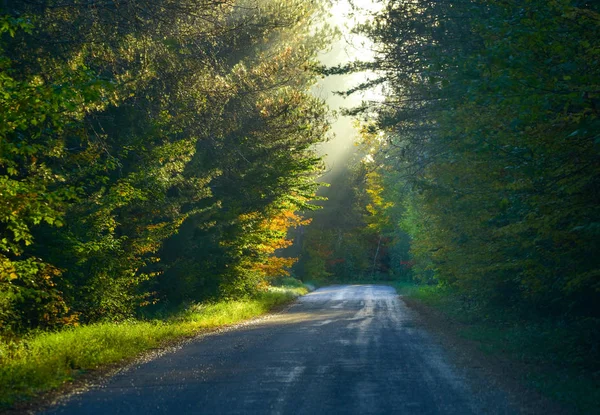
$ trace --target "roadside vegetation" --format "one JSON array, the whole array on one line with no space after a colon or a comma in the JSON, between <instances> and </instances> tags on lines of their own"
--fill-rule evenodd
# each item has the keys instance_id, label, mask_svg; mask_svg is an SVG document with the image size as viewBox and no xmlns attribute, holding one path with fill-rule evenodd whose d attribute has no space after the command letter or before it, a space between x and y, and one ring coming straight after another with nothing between
<instances>
[{"instance_id":1,"label":"roadside vegetation","mask_svg":"<svg viewBox=\"0 0 600 415\"><path fill-rule=\"evenodd\" d=\"M447 286L418 285L410 282L392 282L398 293L431 309L451 324L444 324L444 330L475 343L480 350L487 354L516 362L520 366L519 372L523 377L520 381L579 413L586 414L597 413L600 400L600 379L598 375L600 368L595 340L596 322L587 318L574 321L543 316L532 316L526 317L509 311L470 302L457 290Z\"/></svg>"},{"instance_id":2,"label":"roadside vegetation","mask_svg":"<svg viewBox=\"0 0 600 415\"><path fill-rule=\"evenodd\" d=\"M275 287L296 260L280 251L290 245L288 230L307 224L304 213L312 209L322 165L314 146L327 138L330 114L323 101L309 92L320 75L314 70L318 53L328 45L334 33L324 24L326 1L281 0L142 0L138 1L8 0L0 3L0 404L4 405L60 385L79 373L109 364L203 329L225 325L258 315L290 299L290 289Z\"/></svg>"},{"instance_id":3,"label":"roadside vegetation","mask_svg":"<svg viewBox=\"0 0 600 415\"><path fill-rule=\"evenodd\" d=\"M420 287L408 289L414 298L467 325L464 335L480 342L483 348L495 353L500 351L534 367L531 380L547 393L580 407L582 412L597 413L600 351L600 144L600 3L575 0L406 1L388 0L356 31L372 40L375 59L322 69L324 74L346 74L369 69L370 80L340 93L349 94L378 87L383 96L346 112L356 117L362 128L356 151L345 172L338 174L325 194L329 199L303 235L304 247L296 271L324 281L414 281Z\"/></svg>"},{"instance_id":4,"label":"roadside vegetation","mask_svg":"<svg viewBox=\"0 0 600 415\"><path fill-rule=\"evenodd\" d=\"M309 292L306 288L291 278L279 286L243 299L194 304L171 316L162 319L125 321L118 323L106 322L68 328L55 332L33 332L17 340L0 343L0 409L5 409L14 404L61 386L89 372L132 359L147 351L168 346L184 339L196 336L211 329L223 327L256 317L291 302L298 296Z\"/></svg>"},{"instance_id":5,"label":"roadside vegetation","mask_svg":"<svg viewBox=\"0 0 600 415\"><path fill-rule=\"evenodd\" d=\"M322 164L314 146L328 137L329 113L322 100L309 93L319 76L313 69L317 55L334 35L320 19L326 15L323 1L219 0L91 2L75 0L4 1L0 7L0 339L18 338L37 328L51 330L82 324L125 321L191 302L241 298L261 291L275 279L287 276L295 258L281 255L280 250L292 244L287 231L307 223L302 214L312 208Z\"/></svg>"}]
</instances>

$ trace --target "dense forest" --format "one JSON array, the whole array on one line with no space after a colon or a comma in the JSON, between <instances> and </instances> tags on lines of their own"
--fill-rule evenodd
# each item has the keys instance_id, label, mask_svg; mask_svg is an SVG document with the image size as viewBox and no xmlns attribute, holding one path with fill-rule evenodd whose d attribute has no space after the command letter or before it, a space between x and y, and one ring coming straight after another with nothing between
<instances>
[{"instance_id":1,"label":"dense forest","mask_svg":"<svg viewBox=\"0 0 600 415\"><path fill-rule=\"evenodd\" d=\"M273 278L286 274L294 259L274 256L274 252L292 243L286 239L287 230L306 222L297 212L313 208L308 202L314 197L322 164L313 147L325 138L329 125L328 109L308 91L318 75L314 70L317 52L325 48L333 32L317 18L324 15L322 2L297 0L140 0L100 1L74 0L3 1L0 23L0 329L4 335L21 333L33 328L50 328L102 320L117 321L195 300L239 297L259 290Z\"/></svg>"},{"instance_id":2,"label":"dense forest","mask_svg":"<svg viewBox=\"0 0 600 415\"><path fill-rule=\"evenodd\" d=\"M354 30L372 40L375 59L322 68L317 58L336 34L323 21L328 2L292 0L170 0L148 1L27 0L3 2L0 25L0 331L4 335L102 320L117 321L194 301L241 297L264 289L273 279L293 273L304 281L399 280L450 287L467 303L510 310L526 315L556 316L575 321L596 339L600 293L600 47L600 5L586 0L384 1L380 11ZM315 145L327 139L331 116L324 102L309 91L320 76L368 71L377 76L340 94L348 95L378 87L385 98L346 111L356 117L361 139L353 154L318 200L318 178L324 167Z\"/></svg>"},{"instance_id":3,"label":"dense forest","mask_svg":"<svg viewBox=\"0 0 600 415\"><path fill-rule=\"evenodd\" d=\"M303 253L309 269L316 268L324 277L345 278L349 270L364 278L413 278L421 282L453 286L470 299L504 307L515 307L537 313L598 318L600 291L599 219L600 215L600 65L600 6L589 1L386 1L384 9L357 30L373 40L376 59L323 70L331 75L371 69L379 76L342 94L350 94L379 85L386 95L382 102L368 102L347 112L360 118L362 139L348 170L340 179L351 202L339 200L338 215L328 217L311 235Z\"/></svg>"}]
</instances>

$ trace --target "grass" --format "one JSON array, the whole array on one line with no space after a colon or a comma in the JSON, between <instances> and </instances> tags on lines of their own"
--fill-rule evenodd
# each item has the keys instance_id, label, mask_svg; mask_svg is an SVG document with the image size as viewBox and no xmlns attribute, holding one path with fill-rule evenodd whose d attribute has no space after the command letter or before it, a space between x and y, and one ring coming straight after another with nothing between
<instances>
[{"instance_id":1,"label":"grass","mask_svg":"<svg viewBox=\"0 0 600 415\"><path fill-rule=\"evenodd\" d=\"M0 343L0 409L10 407L18 402L30 399L40 393L55 389L87 372L137 356L145 351L163 346L178 339L196 335L203 330L229 325L263 314L280 305L288 303L298 296L307 293L306 287L296 285L295 287L273 287L268 291L250 299L195 305L176 316L166 320L144 321L135 321L118 324L114 323L101 323L71 328L57 332L48 332L31 335L16 342Z\"/></svg>"},{"instance_id":2,"label":"grass","mask_svg":"<svg viewBox=\"0 0 600 415\"><path fill-rule=\"evenodd\" d=\"M408 283L392 283L399 293L416 300L444 314L450 319L461 323L458 333L461 337L477 342L483 352L493 355L501 355L522 364L527 372L525 381L543 394L568 406L578 413L600 413L600 362L598 362L598 346L595 340L599 321L585 320L569 321L547 318L524 319L514 312L486 307L467 301L450 288L430 286L420 286Z\"/></svg>"}]
</instances>

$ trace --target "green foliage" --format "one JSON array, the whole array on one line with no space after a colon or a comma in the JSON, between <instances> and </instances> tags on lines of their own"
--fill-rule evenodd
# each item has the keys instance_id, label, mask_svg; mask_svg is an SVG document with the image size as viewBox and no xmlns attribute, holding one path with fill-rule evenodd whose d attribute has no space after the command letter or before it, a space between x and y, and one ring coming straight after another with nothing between
<instances>
[{"instance_id":1,"label":"green foliage","mask_svg":"<svg viewBox=\"0 0 600 415\"><path fill-rule=\"evenodd\" d=\"M357 63L333 71L341 72L366 67L378 72L388 94L386 102L362 109L370 111L368 132L385 140L366 139L384 176L398 177L403 186L388 200L405 206L400 226L410 235L415 277L427 282L441 281L459 288L465 295L503 307L527 308L538 312L598 317L596 304L600 299L597 222L600 216L598 190L600 179L598 143L598 87L600 76L597 65L599 24L597 6L584 2L568 1L544 2L533 0L525 2L407 2L391 1L371 22L360 29L377 43L379 54L372 63ZM373 123L373 111L379 116Z\"/></svg>"},{"instance_id":2,"label":"green foliage","mask_svg":"<svg viewBox=\"0 0 600 415\"><path fill-rule=\"evenodd\" d=\"M273 280L273 285L272 289L280 287L297 288L305 288L305 286L300 280L296 278L291 276L286 276L288 277L283 277L275 280L274 282Z\"/></svg>"},{"instance_id":3,"label":"green foliage","mask_svg":"<svg viewBox=\"0 0 600 415\"><path fill-rule=\"evenodd\" d=\"M36 327L50 327L84 322L125 320L159 302L172 306L204 298L237 297L263 290L269 279L286 273L293 260L276 256L288 229L302 221L294 212L306 209L317 188L314 178L322 167L313 145L323 139L328 128L327 107L308 92L317 75L308 69L331 35L328 28L315 29L312 21L324 11L322 2L244 0L209 2L195 0L151 2L140 8L130 4L102 6L74 0L51 2L33 0L26 2L6 2L0 24L0 335L14 335Z\"/></svg>"},{"instance_id":4,"label":"green foliage","mask_svg":"<svg viewBox=\"0 0 600 415\"><path fill-rule=\"evenodd\" d=\"M65 136L76 129L90 107L103 108L102 96L108 91L108 85L97 80L80 62L70 62L54 70L51 77L44 74L51 68L43 68L37 73L27 73L22 77L15 68L17 64L5 52L7 40L5 34L31 36L33 25L26 19L3 16L0 22L0 212L0 331L17 331L32 327L48 327L60 322L69 323L76 319L75 315L68 315L69 310L59 286L62 272L50 263L32 253L30 248L34 242L33 228L42 226L63 227L66 206L78 198L78 188L68 184L64 174L51 167L68 159L64 150Z\"/></svg>"}]
</instances>

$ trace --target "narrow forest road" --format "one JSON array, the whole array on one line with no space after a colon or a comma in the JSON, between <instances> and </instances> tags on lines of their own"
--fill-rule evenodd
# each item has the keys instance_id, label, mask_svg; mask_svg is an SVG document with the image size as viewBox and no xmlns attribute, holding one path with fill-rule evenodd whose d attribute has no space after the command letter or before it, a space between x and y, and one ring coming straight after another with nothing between
<instances>
[{"instance_id":1,"label":"narrow forest road","mask_svg":"<svg viewBox=\"0 0 600 415\"><path fill-rule=\"evenodd\" d=\"M414 317L391 287L367 285L363 286L334 286L320 289L302 298L287 311L232 330L206 336L188 343L178 350L125 370L98 386L48 410L48 414L377 414L510 414L519 412L510 406L502 393L491 387L477 387L478 393L472 393L471 383L458 368L453 367L445 353L434 338L416 324Z\"/></svg>"}]
</instances>

